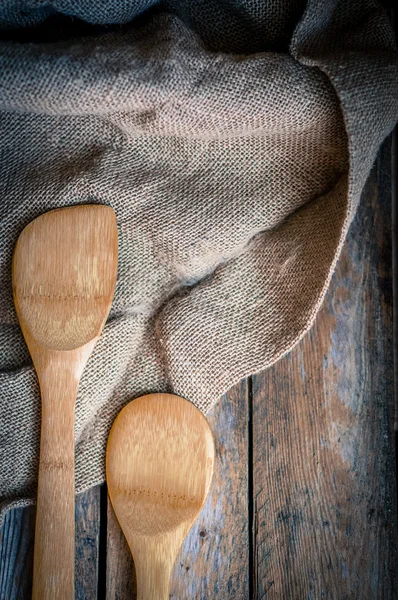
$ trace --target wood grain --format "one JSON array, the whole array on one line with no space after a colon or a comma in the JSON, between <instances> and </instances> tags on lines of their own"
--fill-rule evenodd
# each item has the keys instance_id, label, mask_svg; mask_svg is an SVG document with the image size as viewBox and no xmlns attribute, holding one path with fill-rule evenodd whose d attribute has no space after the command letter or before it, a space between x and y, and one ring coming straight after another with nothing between
<instances>
[{"instance_id":1,"label":"wood grain","mask_svg":"<svg viewBox=\"0 0 398 600\"><path fill-rule=\"evenodd\" d=\"M100 530L100 513L101 491L100 485L76 496L75 505L76 524L75 535L75 600L97 600L97 593L99 574Z\"/></svg>"},{"instance_id":2,"label":"wood grain","mask_svg":"<svg viewBox=\"0 0 398 600\"><path fill-rule=\"evenodd\" d=\"M248 597L249 583L248 463L248 400L247 383L244 381L225 395L206 417L212 429L216 447L216 461L212 485L207 503L183 545L177 559L172 577L171 598L178 600L206 600L213 598L224 600L234 599L239 600Z\"/></svg>"},{"instance_id":3,"label":"wood grain","mask_svg":"<svg viewBox=\"0 0 398 600\"><path fill-rule=\"evenodd\" d=\"M32 592L33 560L34 534L35 515L36 511L34 507L28 507L10 510L5 517L3 525L0 531L0 600L30 600Z\"/></svg>"},{"instance_id":4,"label":"wood grain","mask_svg":"<svg viewBox=\"0 0 398 600\"><path fill-rule=\"evenodd\" d=\"M16 312L39 379L42 407L39 475L38 482L32 600L74 600L74 542L75 538L74 477L74 410L78 385L86 363L100 334L110 309L117 275L117 230L115 212L107 206L83 205L48 212L31 222L20 234L14 251L12 267L12 281Z\"/></svg>"},{"instance_id":5,"label":"wood grain","mask_svg":"<svg viewBox=\"0 0 398 600\"><path fill-rule=\"evenodd\" d=\"M128 546L127 541L121 529L113 510L111 502L108 497L107 526L106 568L106 594L103 600L132 600L136 600L136 584L135 569L132 556Z\"/></svg>"},{"instance_id":6,"label":"wood grain","mask_svg":"<svg viewBox=\"0 0 398 600\"><path fill-rule=\"evenodd\" d=\"M321 598L337 600L395 599L396 501L393 425L393 392L391 282L391 238L388 166L381 160L368 185L355 222L351 230L326 300L313 329L293 351L270 370L253 378L253 418L256 597L262 599L317 600Z\"/></svg>"},{"instance_id":7,"label":"wood grain","mask_svg":"<svg viewBox=\"0 0 398 600\"><path fill-rule=\"evenodd\" d=\"M248 405L247 384L243 382L222 398L208 417L216 443L216 460L214 476L207 502L179 552L172 575L169 597L178 600L217 598L223 600L247 598L249 585L248 476ZM107 600L130 600L135 598L134 580L132 576L134 568L127 545L110 509L108 513L107 594Z\"/></svg>"}]
</instances>

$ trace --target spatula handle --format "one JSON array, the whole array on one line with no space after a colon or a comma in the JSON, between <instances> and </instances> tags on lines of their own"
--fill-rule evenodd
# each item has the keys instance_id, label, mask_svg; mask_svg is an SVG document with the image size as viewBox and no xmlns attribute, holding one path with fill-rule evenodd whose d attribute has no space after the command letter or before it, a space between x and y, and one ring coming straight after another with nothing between
<instances>
[{"instance_id":1,"label":"spatula handle","mask_svg":"<svg viewBox=\"0 0 398 600\"><path fill-rule=\"evenodd\" d=\"M170 580L172 567L173 566L152 555L148 556L138 564L135 562L137 585L137 600L169 600Z\"/></svg>"},{"instance_id":2,"label":"spatula handle","mask_svg":"<svg viewBox=\"0 0 398 600\"><path fill-rule=\"evenodd\" d=\"M68 365L59 365L56 369L49 369L41 374L40 383L42 398L42 412L40 458L37 503L34 556L33 591L33 600L74 600L74 570L75 514L74 499L75 493L74 470L74 409L78 383L75 379Z\"/></svg>"}]
</instances>

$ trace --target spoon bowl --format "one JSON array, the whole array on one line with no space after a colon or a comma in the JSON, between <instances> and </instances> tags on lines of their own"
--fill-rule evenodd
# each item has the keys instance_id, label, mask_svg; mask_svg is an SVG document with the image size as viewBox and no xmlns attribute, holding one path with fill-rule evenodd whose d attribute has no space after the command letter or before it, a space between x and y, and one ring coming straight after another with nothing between
<instances>
[{"instance_id":1,"label":"spoon bowl","mask_svg":"<svg viewBox=\"0 0 398 600\"><path fill-rule=\"evenodd\" d=\"M109 311L115 286L117 263L117 231L114 211L109 207L97 205L84 205L47 212L40 216L25 227L18 239L13 256L13 286L15 306L26 341L34 340L36 344L54 350L72 350L82 346L99 336Z\"/></svg>"},{"instance_id":2,"label":"spoon bowl","mask_svg":"<svg viewBox=\"0 0 398 600\"><path fill-rule=\"evenodd\" d=\"M214 465L214 443L210 428L203 414L190 402L172 394L151 394L132 401L120 412L113 425L108 440L106 465L108 489L114 511L132 552L136 568L138 600L166 600L169 596L169 583L171 571L180 546L203 507L210 487Z\"/></svg>"}]
</instances>

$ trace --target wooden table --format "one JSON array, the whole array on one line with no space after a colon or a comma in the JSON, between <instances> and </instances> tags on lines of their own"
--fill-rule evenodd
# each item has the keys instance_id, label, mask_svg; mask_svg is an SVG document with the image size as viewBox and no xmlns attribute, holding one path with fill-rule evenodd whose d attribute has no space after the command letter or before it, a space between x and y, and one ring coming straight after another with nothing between
<instances>
[{"instance_id":1,"label":"wooden table","mask_svg":"<svg viewBox=\"0 0 398 600\"><path fill-rule=\"evenodd\" d=\"M314 328L291 353L267 371L247 379L231 390L208 416L216 440L217 460L214 480L207 505L182 548L172 576L171 599L233 600L255 599L308 600L396 599L396 518L397 514L393 419L393 392L391 178L390 141L383 146L369 181L330 288ZM104 485L76 497L76 599L120 600L135 599L134 568L126 544L111 509ZM17 509L8 514L0 534L0 600L24 600L30 598L35 509Z\"/></svg>"}]
</instances>

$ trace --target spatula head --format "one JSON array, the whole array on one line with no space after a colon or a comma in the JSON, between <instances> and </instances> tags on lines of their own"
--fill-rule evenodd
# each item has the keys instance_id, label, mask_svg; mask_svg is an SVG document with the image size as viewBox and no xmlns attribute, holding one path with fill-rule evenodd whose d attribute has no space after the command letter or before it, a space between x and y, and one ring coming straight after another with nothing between
<instances>
[{"instance_id":1,"label":"spatula head","mask_svg":"<svg viewBox=\"0 0 398 600\"><path fill-rule=\"evenodd\" d=\"M13 258L12 275L15 306L25 338L34 340L37 344L53 350L72 350L82 346L97 337L100 333L110 309L117 275L117 230L115 214L110 207L95 205L83 205L51 211L44 214L33 221L23 230L17 242Z\"/></svg>"},{"instance_id":2,"label":"spatula head","mask_svg":"<svg viewBox=\"0 0 398 600\"><path fill-rule=\"evenodd\" d=\"M193 404L179 397L168 394L151 394L132 401L120 412L111 429L107 449L107 479L109 495L118 520L131 547L135 536L156 536L165 534L185 524L185 535L203 507L211 483L214 461L214 444L210 428L204 416Z\"/></svg>"}]
</instances>

